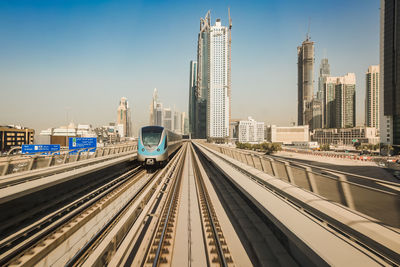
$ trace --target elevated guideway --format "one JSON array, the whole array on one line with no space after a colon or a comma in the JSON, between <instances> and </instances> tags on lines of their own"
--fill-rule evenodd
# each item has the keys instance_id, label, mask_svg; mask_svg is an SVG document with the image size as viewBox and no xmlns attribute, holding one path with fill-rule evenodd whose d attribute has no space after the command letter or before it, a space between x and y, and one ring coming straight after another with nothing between
<instances>
[{"instance_id":1,"label":"elevated guideway","mask_svg":"<svg viewBox=\"0 0 400 267\"><path fill-rule=\"evenodd\" d=\"M11 266L47 266L51 265L82 266L250 266L388 266L400 264L400 234L397 228L365 214L342 203L328 198L324 192L333 184L337 191L343 195L337 199L348 201L350 190L339 183L348 184L339 178L333 183L320 182L311 169L294 170L300 166L276 163L258 155L197 141L184 143L163 169L151 170L135 165L134 152L120 157L131 157L122 162L113 164L112 159L100 163L29 181L24 181L21 185L47 180L76 171L83 171L70 180L70 186L82 180L88 183L65 189L64 193L57 195L58 190L68 185L67 181L48 187L40 188L35 192L0 203L0 209L13 202L17 207L33 195L43 197L51 192L51 200L16 212L0 236L0 265ZM107 162L109 167L85 174L83 170ZM19 183L9 184L8 189L18 188ZM12 219L20 226L12 230ZM326 178L333 180L333 173ZM310 187L318 190L313 192Z\"/></svg>"},{"instance_id":2,"label":"elevated guideway","mask_svg":"<svg viewBox=\"0 0 400 267\"><path fill-rule=\"evenodd\" d=\"M331 232L340 239L347 239L347 242L356 248L361 244L366 250L364 255L375 254L375 259L384 258L389 264L400 263L400 230L396 228L346 206L338 202L334 202L322 195L304 190L299 182L304 175L307 188L321 188L320 181L313 180L312 172L304 168L302 173L296 177L296 173L291 172L288 164L281 162L277 164L255 154L221 146L213 145L204 142L199 144L209 155L210 161L219 162L218 166L231 177L233 172L239 176L235 181L250 198L256 198L257 194L249 191L252 185L245 181L251 180L290 202L295 207L310 217L311 222L302 224L293 217L286 215L281 218L274 219L278 226L286 221L300 231L309 231L313 225L312 218L326 226L325 232ZM388 203L379 202L378 205L387 204L379 207L392 216L399 216L398 195L390 193ZM339 179L329 189L331 194L336 192L342 194L343 198L349 198L358 200L346 186L347 182ZM265 212L271 214L271 211L276 210L277 214L281 214L283 206L275 206L265 199L265 192L257 201L266 205ZM321 247L317 246L319 240L309 241L310 246L316 246L313 250L317 251L329 246L329 242L320 239ZM310 238L316 237L316 232L311 231L303 237ZM331 247L333 254L341 250ZM302 236L300 232L296 236L297 239ZM343 251L344 255L349 255L349 260L352 253L348 254ZM382 192L385 197L388 192ZM338 253L337 257L343 257ZM325 187L330 185L322 184ZM271 217L276 218L276 214Z\"/></svg>"}]
</instances>

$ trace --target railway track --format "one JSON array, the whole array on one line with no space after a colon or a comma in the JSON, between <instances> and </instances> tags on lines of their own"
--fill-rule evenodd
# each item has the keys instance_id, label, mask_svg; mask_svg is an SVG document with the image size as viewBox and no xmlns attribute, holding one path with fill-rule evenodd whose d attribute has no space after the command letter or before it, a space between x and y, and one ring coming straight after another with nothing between
<instances>
[{"instance_id":1,"label":"railway track","mask_svg":"<svg viewBox=\"0 0 400 267\"><path fill-rule=\"evenodd\" d=\"M70 233L76 230L72 226L84 221L84 219L94 215L95 207L101 205L102 209L106 205L106 201L112 196L116 196L122 192L128 187L135 183L145 172L141 167L137 167L114 180L93 191L59 210L47 216L33 225L22 230L2 241L0 245L2 253L0 256L0 265L4 266L25 265L36 264L43 256L49 252L50 243L56 243L59 236L66 237L65 233Z\"/></svg>"},{"instance_id":2,"label":"railway track","mask_svg":"<svg viewBox=\"0 0 400 267\"><path fill-rule=\"evenodd\" d=\"M288 244L286 239L267 217L261 213L255 205L228 179L224 173L220 171L217 167L204 156L196 146L195 150L197 153L200 163L203 167L213 186L218 195L219 199L224 207L231 222L254 266L297 266L298 264L294 258L286 248Z\"/></svg>"},{"instance_id":3,"label":"railway track","mask_svg":"<svg viewBox=\"0 0 400 267\"><path fill-rule=\"evenodd\" d=\"M309 265L313 263L293 242L252 199L235 182L236 177L226 172L213 162L213 157L200 146L186 142L163 169L150 173L141 168L134 169L90 194L51 214L31 226L0 242L0 251L6 251L0 255L0 266L52 266L189 266L193 265L210 266L250 266L288 266Z\"/></svg>"},{"instance_id":4,"label":"railway track","mask_svg":"<svg viewBox=\"0 0 400 267\"><path fill-rule=\"evenodd\" d=\"M207 260L209 266L233 266L233 260L228 247L225 239L217 216L212 203L211 199L209 195L205 184L199 168L199 162L196 161L195 151L192 149L193 165L195 169L194 172L196 184L198 200L200 204L201 216L203 231L204 244L205 244Z\"/></svg>"},{"instance_id":5,"label":"railway track","mask_svg":"<svg viewBox=\"0 0 400 267\"><path fill-rule=\"evenodd\" d=\"M82 176L53 186L4 203L0 204L0 234L0 243L19 232L34 225L39 220L63 209L64 207L78 199L88 199L84 196L90 196L92 192L98 192L102 186L116 180L125 173L135 168L135 166L131 166L127 164L123 164L112 167L100 172L100 171ZM0 255L3 253L2 246L0 245Z\"/></svg>"}]
</instances>

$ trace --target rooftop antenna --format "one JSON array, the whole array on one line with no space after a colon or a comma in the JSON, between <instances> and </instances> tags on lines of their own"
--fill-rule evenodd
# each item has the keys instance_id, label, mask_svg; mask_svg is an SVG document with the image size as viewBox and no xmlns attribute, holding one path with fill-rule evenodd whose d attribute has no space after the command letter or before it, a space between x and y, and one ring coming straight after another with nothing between
<instances>
[{"instance_id":1,"label":"rooftop antenna","mask_svg":"<svg viewBox=\"0 0 400 267\"><path fill-rule=\"evenodd\" d=\"M325 47L324 49L324 57L326 60L327 56L327 51Z\"/></svg>"},{"instance_id":2,"label":"rooftop antenna","mask_svg":"<svg viewBox=\"0 0 400 267\"><path fill-rule=\"evenodd\" d=\"M308 42L311 38L310 37L310 29L311 19L309 16L308 26L307 35L306 34L306 39Z\"/></svg>"}]
</instances>

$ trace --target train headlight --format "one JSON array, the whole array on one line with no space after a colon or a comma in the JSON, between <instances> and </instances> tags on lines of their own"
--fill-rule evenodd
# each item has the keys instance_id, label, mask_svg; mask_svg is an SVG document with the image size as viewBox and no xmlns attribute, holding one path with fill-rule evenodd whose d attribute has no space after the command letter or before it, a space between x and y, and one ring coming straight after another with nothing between
<instances>
[{"instance_id":1,"label":"train headlight","mask_svg":"<svg viewBox=\"0 0 400 267\"><path fill-rule=\"evenodd\" d=\"M143 147L142 149L143 153L145 150Z\"/></svg>"},{"instance_id":2,"label":"train headlight","mask_svg":"<svg viewBox=\"0 0 400 267\"><path fill-rule=\"evenodd\" d=\"M160 150L158 147L157 149L158 153Z\"/></svg>"}]
</instances>

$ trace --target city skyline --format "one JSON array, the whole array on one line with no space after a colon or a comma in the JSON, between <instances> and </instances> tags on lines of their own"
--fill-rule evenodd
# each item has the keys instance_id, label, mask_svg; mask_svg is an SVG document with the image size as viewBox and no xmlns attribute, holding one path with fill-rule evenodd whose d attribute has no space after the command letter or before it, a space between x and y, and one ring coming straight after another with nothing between
<instances>
[{"instance_id":1,"label":"city skyline","mask_svg":"<svg viewBox=\"0 0 400 267\"><path fill-rule=\"evenodd\" d=\"M154 3L137 5L119 2L123 6L117 8L117 4L100 2L96 4L54 4L45 1L40 5L24 2L17 4L9 2L1 2L0 31L6 40L1 45L0 84L4 96L0 101L0 124L22 124L39 130L66 123L68 117L75 122L102 125L115 120L115 106L121 96L127 96L132 107L134 136L139 127L148 124L148 106L154 86L164 93L163 102L176 104L177 109L187 112L188 89L188 62L196 57L196 38L199 18L210 8L212 21L221 16L222 21L227 21L227 5L206 3L180 6L178 2L167 4L176 11L174 19L168 20L172 15L162 11L166 4ZM229 4L234 23L232 54L232 118L245 119L250 114L257 120L270 124L287 125L296 120L296 90L297 86L296 65L296 46L304 40L307 32L308 17L311 17L310 35L315 44L315 66L319 65L325 48L333 77L354 71L358 80L362 82L367 66L379 63L379 4L372 1L362 1L363 5L349 4L342 20L338 21L331 15L323 15L317 12L330 7L332 12L339 9L335 6L309 1L300 5L294 2L288 7L270 1L266 3L256 1L243 5L233 1ZM153 17L145 14L136 19L130 19L129 11L135 10L134 14L154 9L154 14L168 22L162 34L149 23L138 23L139 18L148 22ZM357 104L357 124L364 122L365 83L359 83L356 88ZM317 86L318 68L314 67L314 94ZM309 14L293 15L298 9L303 10L310 7ZM133 37L137 34L143 34L144 42ZM339 34L348 41L333 40ZM93 14L84 14L91 9L98 12ZM366 12L357 12L353 18L352 13L360 9ZM109 35L114 38L113 42L106 40ZM355 31L359 36L351 40ZM281 53L274 53L278 46ZM247 42L251 38L255 38L254 42ZM16 98L20 105L14 105ZM268 101L278 98L282 101ZM49 21L53 22L52 26L48 26ZM171 39L164 39L169 34ZM81 22L79 28L76 20Z\"/></svg>"}]
</instances>

